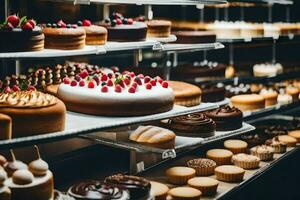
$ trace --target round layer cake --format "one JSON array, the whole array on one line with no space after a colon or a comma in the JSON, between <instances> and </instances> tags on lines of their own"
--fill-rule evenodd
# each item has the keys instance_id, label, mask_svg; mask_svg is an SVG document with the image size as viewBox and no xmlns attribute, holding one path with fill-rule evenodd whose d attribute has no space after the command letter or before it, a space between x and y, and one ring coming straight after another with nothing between
<instances>
[{"instance_id":1,"label":"round layer cake","mask_svg":"<svg viewBox=\"0 0 300 200\"><path fill-rule=\"evenodd\" d=\"M194 85L188 83L176 81L168 81L169 86L172 88L175 96L175 104L189 107L199 105L201 101L201 89L198 87Z\"/></svg>"},{"instance_id":2,"label":"round layer cake","mask_svg":"<svg viewBox=\"0 0 300 200\"><path fill-rule=\"evenodd\" d=\"M201 113L194 113L196 114L191 114L184 116L176 117L169 120L167 126L171 129L175 131L175 133L183 136L194 137L209 137L213 136L215 132L216 126L215 122L210 118Z\"/></svg>"},{"instance_id":3,"label":"round layer cake","mask_svg":"<svg viewBox=\"0 0 300 200\"><path fill-rule=\"evenodd\" d=\"M13 28L12 30L0 29L0 52L12 52L39 51L44 49L44 39L45 37L40 27L36 27L32 30L23 30L20 28Z\"/></svg>"},{"instance_id":4,"label":"round layer cake","mask_svg":"<svg viewBox=\"0 0 300 200\"><path fill-rule=\"evenodd\" d=\"M242 127L243 116L242 112L238 109L234 107L227 106L223 106L223 107L210 111L205 112L205 115L212 119L216 124L216 130L219 131L229 131L238 129Z\"/></svg>"},{"instance_id":5,"label":"round layer cake","mask_svg":"<svg viewBox=\"0 0 300 200\"><path fill-rule=\"evenodd\" d=\"M10 116L4 114L0 114L0 130L1 136L0 134L0 139L7 139L12 137L12 121L11 117L8 117Z\"/></svg>"},{"instance_id":6,"label":"round layer cake","mask_svg":"<svg viewBox=\"0 0 300 200\"><path fill-rule=\"evenodd\" d=\"M246 94L242 95L239 95L231 97L231 101L232 105L236 107L242 111L247 111L252 110L263 109L265 106L265 100L263 96L255 94Z\"/></svg>"},{"instance_id":7,"label":"round layer cake","mask_svg":"<svg viewBox=\"0 0 300 200\"><path fill-rule=\"evenodd\" d=\"M147 37L152 38L169 37L171 32L171 21L163 20L152 20L147 22L148 29L147 32Z\"/></svg>"},{"instance_id":8,"label":"round layer cake","mask_svg":"<svg viewBox=\"0 0 300 200\"><path fill-rule=\"evenodd\" d=\"M174 43L186 44L205 43L212 43L216 42L216 35L214 32L204 31L175 31L177 32L172 32L177 38L176 42Z\"/></svg>"},{"instance_id":9,"label":"round layer cake","mask_svg":"<svg viewBox=\"0 0 300 200\"><path fill-rule=\"evenodd\" d=\"M202 102L216 102L223 101L225 98L225 88L223 86L205 85L201 85L202 95Z\"/></svg>"},{"instance_id":10,"label":"round layer cake","mask_svg":"<svg viewBox=\"0 0 300 200\"><path fill-rule=\"evenodd\" d=\"M47 27L42 29L45 36L45 48L51 49L72 50L80 49L84 48L85 44L86 34L85 30L81 28L57 28Z\"/></svg>"},{"instance_id":11,"label":"round layer cake","mask_svg":"<svg viewBox=\"0 0 300 200\"><path fill-rule=\"evenodd\" d=\"M14 138L21 137L38 134L61 131L64 130L65 122L65 117L66 109L64 103L55 97L51 95L36 91L18 91L11 93L0 93L0 112L7 115L11 117L12 121L12 137Z\"/></svg>"},{"instance_id":12,"label":"round layer cake","mask_svg":"<svg viewBox=\"0 0 300 200\"><path fill-rule=\"evenodd\" d=\"M122 74L118 73L119 72L106 74L104 73L95 75L89 79L87 71L80 72L81 80L73 80L65 79L63 83L59 87L57 96L66 104L68 110L92 115L115 116L135 116L152 114L164 112L171 110L173 108L174 100L173 90L168 85L168 83L159 78L151 79L150 77L141 75L136 76L133 72L125 72Z\"/></svg>"},{"instance_id":13,"label":"round layer cake","mask_svg":"<svg viewBox=\"0 0 300 200\"><path fill-rule=\"evenodd\" d=\"M89 26L83 26L83 27L86 32L86 45L102 45L106 43L107 39L107 31L104 27L93 25Z\"/></svg>"}]
</instances>

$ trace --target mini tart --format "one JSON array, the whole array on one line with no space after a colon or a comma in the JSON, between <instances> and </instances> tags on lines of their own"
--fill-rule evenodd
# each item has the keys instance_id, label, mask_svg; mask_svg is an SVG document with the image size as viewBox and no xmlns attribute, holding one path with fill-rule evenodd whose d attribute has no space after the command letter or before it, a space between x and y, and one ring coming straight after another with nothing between
<instances>
[{"instance_id":1,"label":"mini tart","mask_svg":"<svg viewBox=\"0 0 300 200\"><path fill-rule=\"evenodd\" d=\"M255 94L246 94L242 95L239 95L231 97L231 101L232 105L236 107L242 111L247 111L252 110L263 109L265 106L265 100L263 96Z\"/></svg>"},{"instance_id":2,"label":"mini tart","mask_svg":"<svg viewBox=\"0 0 300 200\"><path fill-rule=\"evenodd\" d=\"M245 172L245 170L239 167L231 165L224 165L217 167L215 170L215 174L217 178L217 180L227 182L241 182L243 179Z\"/></svg>"},{"instance_id":3,"label":"mini tart","mask_svg":"<svg viewBox=\"0 0 300 200\"><path fill-rule=\"evenodd\" d=\"M290 131L289 130L288 135L296 139L298 143L299 141L300 143L300 130L293 130L295 131Z\"/></svg>"},{"instance_id":4,"label":"mini tart","mask_svg":"<svg viewBox=\"0 0 300 200\"><path fill-rule=\"evenodd\" d=\"M265 104L266 108L267 106L271 106L277 104L278 93L274 90L272 89L266 90L268 89L264 89L260 91L260 95L262 95L265 99Z\"/></svg>"},{"instance_id":5,"label":"mini tart","mask_svg":"<svg viewBox=\"0 0 300 200\"><path fill-rule=\"evenodd\" d=\"M217 165L224 165L229 164L231 163L231 159L233 155L234 154L230 151L225 149L212 149L208 151L207 152L206 154L208 158L215 161Z\"/></svg>"},{"instance_id":6,"label":"mini tart","mask_svg":"<svg viewBox=\"0 0 300 200\"><path fill-rule=\"evenodd\" d=\"M251 154L258 157L262 161L268 161L273 160L274 150L272 147L264 145L259 145L261 146L252 147L250 150Z\"/></svg>"},{"instance_id":7,"label":"mini tart","mask_svg":"<svg viewBox=\"0 0 300 200\"><path fill-rule=\"evenodd\" d=\"M248 145L245 141L239 140L226 140L224 143L224 147L228 149L233 153L236 154L241 153L245 153L247 150Z\"/></svg>"},{"instance_id":8,"label":"mini tart","mask_svg":"<svg viewBox=\"0 0 300 200\"><path fill-rule=\"evenodd\" d=\"M85 41L86 45L102 45L106 43L107 39L107 37L108 33L106 28L100 26L92 25L90 26L85 26L81 27L85 30L86 34L86 38Z\"/></svg>"},{"instance_id":9,"label":"mini tart","mask_svg":"<svg viewBox=\"0 0 300 200\"><path fill-rule=\"evenodd\" d=\"M150 20L152 21L148 21L147 24L148 29L147 32L147 37L150 38L156 38L165 37L169 37L171 32L171 25L172 25L171 21L163 20Z\"/></svg>"},{"instance_id":10,"label":"mini tart","mask_svg":"<svg viewBox=\"0 0 300 200\"><path fill-rule=\"evenodd\" d=\"M187 166L196 170L196 175L199 176L208 176L214 174L214 170L217 165L215 161L208 159L204 158L201 158L197 159L190 160L187 162Z\"/></svg>"},{"instance_id":11,"label":"mini tart","mask_svg":"<svg viewBox=\"0 0 300 200\"><path fill-rule=\"evenodd\" d=\"M150 181L151 187L151 189L150 194L155 197L155 200L166 200L169 189L169 187L164 184L158 182Z\"/></svg>"},{"instance_id":12,"label":"mini tart","mask_svg":"<svg viewBox=\"0 0 300 200\"><path fill-rule=\"evenodd\" d=\"M168 181L173 184L179 185L183 185L186 184L189 179L195 177L196 173L195 169L187 167L171 167L173 168L169 168L166 172L166 176L168 177Z\"/></svg>"},{"instance_id":13,"label":"mini tart","mask_svg":"<svg viewBox=\"0 0 300 200\"><path fill-rule=\"evenodd\" d=\"M202 93L200 88L194 85L188 83L176 81L168 81L169 86L172 88L175 96L175 104L189 107L199 105L201 101L201 95Z\"/></svg>"},{"instance_id":14,"label":"mini tart","mask_svg":"<svg viewBox=\"0 0 300 200\"><path fill-rule=\"evenodd\" d=\"M285 143L287 146L288 147L295 147L297 143L297 139L295 139L295 138L288 135L280 135L279 137L278 135L278 140L281 142Z\"/></svg>"},{"instance_id":15,"label":"mini tart","mask_svg":"<svg viewBox=\"0 0 300 200\"><path fill-rule=\"evenodd\" d=\"M178 187L171 189L168 193L172 198L172 200L199 200L201 195L202 195L201 191L198 190L194 188L188 187Z\"/></svg>"},{"instance_id":16,"label":"mini tart","mask_svg":"<svg viewBox=\"0 0 300 200\"><path fill-rule=\"evenodd\" d=\"M275 137L271 139L269 139L264 143L269 146L270 146L274 149L274 153L285 153L287 148L287 145L283 142L279 141L278 136Z\"/></svg>"},{"instance_id":17,"label":"mini tart","mask_svg":"<svg viewBox=\"0 0 300 200\"><path fill-rule=\"evenodd\" d=\"M197 189L201 191L204 196L210 196L216 193L217 192L217 188L220 182L212 178L206 177L196 177L188 180L188 184L189 186Z\"/></svg>"},{"instance_id":18,"label":"mini tart","mask_svg":"<svg viewBox=\"0 0 300 200\"><path fill-rule=\"evenodd\" d=\"M232 157L232 161L234 164L235 165L244 169L255 169L259 167L260 160L257 156L245 154L243 153L239 153L241 154L237 154Z\"/></svg>"}]
</instances>

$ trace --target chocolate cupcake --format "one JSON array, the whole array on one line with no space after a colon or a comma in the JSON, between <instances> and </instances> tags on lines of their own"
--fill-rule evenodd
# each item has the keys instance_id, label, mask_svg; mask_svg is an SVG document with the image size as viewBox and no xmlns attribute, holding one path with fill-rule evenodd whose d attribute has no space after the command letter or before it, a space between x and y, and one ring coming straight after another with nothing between
<instances>
[{"instance_id":1,"label":"chocolate cupcake","mask_svg":"<svg viewBox=\"0 0 300 200\"><path fill-rule=\"evenodd\" d=\"M128 190L130 195L130 199L144 200L145 199L149 198L151 186L150 181L149 181L146 179L141 177L125 175L121 174L117 174L108 177L105 179L105 183L113 184L119 187L124 188Z\"/></svg>"},{"instance_id":2,"label":"chocolate cupcake","mask_svg":"<svg viewBox=\"0 0 300 200\"><path fill-rule=\"evenodd\" d=\"M200 85L201 91L202 89L202 94L201 98L202 102L216 102L223 101L225 98L225 88L222 86L218 86L204 85Z\"/></svg>"},{"instance_id":3,"label":"chocolate cupcake","mask_svg":"<svg viewBox=\"0 0 300 200\"><path fill-rule=\"evenodd\" d=\"M210 118L201 113L194 113L196 114L191 114L170 119L168 123L169 127L170 128L174 130L177 134L185 136L194 137L209 137L214 136L216 125L214 121Z\"/></svg>"},{"instance_id":4,"label":"chocolate cupcake","mask_svg":"<svg viewBox=\"0 0 300 200\"><path fill-rule=\"evenodd\" d=\"M130 198L129 192L126 189L113 184L107 183L103 183L99 181L93 180L90 181L82 182L72 186L68 191L68 196L75 198L77 200L107 200L111 199L118 200L129 200Z\"/></svg>"},{"instance_id":5,"label":"chocolate cupcake","mask_svg":"<svg viewBox=\"0 0 300 200\"><path fill-rule=\"evenodd\" d=\"M242 127L243 116L242 112L238 109L234 107L231 107L227 105L228 106L224 106L217 109L205 112L205 115L212 119L216 124L216 130L219 131L229 131L238 129Z\"/></svg>"}]
</instances>

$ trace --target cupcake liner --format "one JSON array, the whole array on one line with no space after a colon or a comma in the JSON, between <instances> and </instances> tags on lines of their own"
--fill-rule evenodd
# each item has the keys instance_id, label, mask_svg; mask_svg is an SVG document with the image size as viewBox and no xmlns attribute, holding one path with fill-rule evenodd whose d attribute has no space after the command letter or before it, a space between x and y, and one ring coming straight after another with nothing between
<instances>
[{"instance_id":1,"label":"cupcake liner","mask_svg":"<svg viewBox=\"0 0 300 200\"><path fill-rule=\"evenodd\" d=\"M247 147L245 148L231 148L225 147L228 149L234 154L245 153L247 152Z\"/></svg>"},{"instance_id":2,"label":"cupcake liner","mask_svg":"<svg viewBox=\"0 0 300 200\"><path fill-rule=\"evenodd\" d=\"M269 161L273 160L273 156L274 154L273 152L263 153L259 153L252 151L251 150L251 154L260 158L261 161Z\"/></svg>"},{"instance_id":3,"label":"cupcake liner","mask_svg":"<svg viewBox=\"0 0 300 200\"><path fill-rule=\"evenodd\" d=\"M196 171L196 175L199 176L206 176L213 175L214 173L215 166L210 166L212 167L204 167L206 168L202 167L193 167Z\"/></svg>"},{"instance_id":4,"label":"cupcake liner","mask_svg":"<svg viewBox=\"0 0 300 200\"><path fill-rule=\"evenodd\" d=\"M274 153L285 153L286 151L286 146L280 145L270 145L273 147L274 151Z\"/></svg>"},{"instance_id":5,"label":"cupcake liner","mask_svg":"<svg viewBox=\"0 0 300 200\"><path fill-rule=\"evenodd\" d=\"M244 172L242 173L231 174L227 173L223 173L221 172L215 171L215 176L216 174L217 180L218 180L226 182L240 182L242 181L244 176Z\"/></svg>"},{"instance_id":6,"label":"cupcake liner","mask_svg":"<svg viewBox=\"0 0 300 200\"><path fill-rule=\"evenodd\" d=\"M259 165L260 161L245 161L233 160L234 165L235 165L244 169L255 169L259 168Z\"/></svg>"}]
</instances>

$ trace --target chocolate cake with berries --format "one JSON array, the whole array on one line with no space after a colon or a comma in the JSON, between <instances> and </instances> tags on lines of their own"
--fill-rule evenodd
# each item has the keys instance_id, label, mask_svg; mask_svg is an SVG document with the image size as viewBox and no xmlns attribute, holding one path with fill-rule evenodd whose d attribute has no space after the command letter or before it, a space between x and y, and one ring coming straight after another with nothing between
<instances>
[{"instance_id":1,"label":"chocolate cake with berries","mask_svg":"<svg viewBox=\"0 0 300 200\"><path fill-rule=\"evenodd\" d=\"M86 31L82 28L77 28L79 27L75 24L67 24L61 20L57 21L59 22L53 24L49 23L44 25L43 32L45 36L45 48L51 49L72 50L81 49L85 47Z\"/></svg>"},{"instance_id":2,"label":"chocolate cake with berries","mask_svg":"<svg viewBox=\"0 0 300 200\"><path fill-rule=\"evenodd\" d=\"M104 73L95 74L90 77L88 72L84 70L75 79L65 78L63 83L59 87L57 96L66 104L68 110L93 115L118 116L133 116L153 114L169 111L173 108L174 100L173 90L169 87L167 82L162 80L160 77L152 78L142 75L143 74L136 75L132 72L126 71L122 74L118 72Z\"/></svg>"},{"instance_id":3,"label":"chocolate cake with berries","mask_svg":"<svg viewBox=\"0 0 300 200\"><path fill-rule=\"evenodd\" d=\"M86 45L102 45L106 43L107 39L107 35L108 33L106 28L100 26L92 25L91 21L86 19L85 20L77 22L77 25L82 28L86 31L86 39L85 41Z\"/></svg>"},{"instance_id":4,"label":"chocolate cake with berries","mask_svg":"<svg viewBox=\"0 0 300 200\"><path fill-rule=\"evenodd\" d=\"M238 129L242 127L243 114L242 113L240 110L234 107L226 106L224 106L217 109L205 112L205 115L212 119L216 124L216 130L219 131L229 131Z\"/></svg>"},{"instance_id":5,"label":"chocolate cake with berries","mask_svg":"<svg viewBox=\"0 0 300 200\"><path fill-rule=\"evenodd\" d=\"M3 24L0 25L0 52L12 52L39 51L44 49L44 35L40 27L36 26L36 22L32 19L27 19L26 16L21 18L15 15L10 15Z\"/></svg>"},{"instance_id":6,"label":"chocolate cake with berries","mask_svg":"<svg viewBox=\"0 0 300 200\"><path fill-rule=\"evenodd\" d=\"M108 41L128 42L137 41L143 41L146 39L147 31L147 27L146 23L142 22L135 21L131 18L125 18L119 13L113 13L111 18L106 19L102 22L99 22L95 24L98 25L105 27L108 31Z\"/></svg>"}]
</instances>

